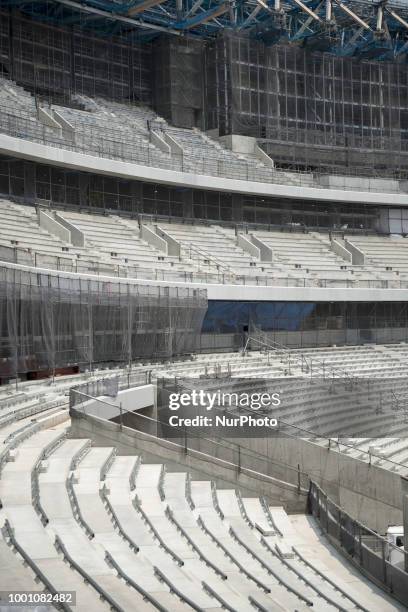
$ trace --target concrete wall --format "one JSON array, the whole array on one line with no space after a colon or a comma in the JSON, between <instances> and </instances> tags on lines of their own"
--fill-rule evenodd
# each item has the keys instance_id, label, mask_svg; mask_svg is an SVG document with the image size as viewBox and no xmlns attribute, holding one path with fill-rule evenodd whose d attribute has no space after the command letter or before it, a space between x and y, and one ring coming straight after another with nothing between
<instances>
[{"instance_id":1,"label":"concrete wall","mask_svg":"<svg viewBox=\"0 0 408 612\"><path fill-rule=\"evenodd\" d=\"M322 186L335 189L340 187L340 188L348 190L358 189L364 191L372 190L387 193L399 191L399 181L391 179L357 177L336 175L321 175L319 178L319 182Z\"/></svg>"},{"instance_id":2,"label":"concrete wall","mask_svg":"<svg viewBox=\"0 0 408 612\"><path fill-rule=\"evenodd\" d=\"M330 248L332 251L341 257L346 261L350 263L352 263L352 255L350 251L346 249L343 245L333 238L331 241Z\"/></svg>"},{"instance_id":3,"label":"concrete wall","mask_svg":"<svg viewBox=\"0 0 408 612\"><path fill-rule=\"evenodd\" d=\"M260 249L251 242L246 236L242 234L237 234L237 245L250 255L256 259L261 260Z\"/></svg>"},{"instance_id":4,"label":"concrete wall","mask_svg":"<svg viewBox=\"0 0 408 612\"><path fill-rule=\"evenodd\" d=\"M305 512L307 503L307 490L298 491L297 484L291 485L269 475L263 474L243 468L239 472L235 466L212 453L205 452L209 449L189 450L186 454L183 446L127 427L120 428L119 424L82 414L77 411L72 411L70 437L75 438L91 438L96 446L116 446L119 455L139 455L146 461L165 462L168 470L180 471L185 470L189 471L194 478L214 480L218 487L239 488L244 494L254 496L265 496L271 504L284 505L288 511L297 512Z\"/></svg>"},{"instance_id":5,"label":"concrete wall","mask_svg":"<svg viewBox=\"0 0 408 612\"><path fill-rule=\"evenodd\" d=\"M273 253L272 248L268 246L264 243L257 237L255 235L251 234L251 240L254 245L259 249L261 261L266 262L272 262L273 260Z\"/></svg>"},{"instance_id":6,"label":"concrete wall","mask_svg":"<svg viewBox=\"0 0 408 612\"><path fill-rule=\"evenodd\" d=\"M150 142L156 147L163 152L169 155L171 154L171 148L169 144L162 138L160 134L151 129L150 134Z\"/></svg>"},{"instance_id":7,"label":"concrete wall","mask_svg":"<svg viewBox=\"0 0 408 612\"><path fill-rule=\"evenodd\" d=\"M386 469L357 460L337 451L321 447L305 440L292 438L234 439L235 444L241 444L243 457L247 448L270 458L265 464L266 474L260 474L255 468L259 464L254 457L254 469L248 459L240 470L229 463L230 453L227 448L218 447L216 457L211 443L201 439L199 449L189 450L185 455L183 446L127 427L122 429L115 423L73 412L71 436L91 438L97 446L112 445L118 449L119 454L138 454L150 461L158 459L191 471L203 478L209 478L250 491L255 495L265 495L275 502L283 503L289 511L305 511L306 478L302 477L303 494L299 496L297 491L298 475L298 466L320 485L330 497L352 516L380 533L384 533L390 524L403 524L402 506L403 500L401 477Z\"/></svg>"},{"instance_id":8,"label":"concrete wall","mask_svg":"<svg viewBox=\"0 0 408 612\"><path fill-rule=\"evenodd\" d=\"M167 254L170 256L180 257L181 247L180 243L171 236L164 230L160 226L156 226L156 231L160 238L164 240L167 244Z\"/></svg>"},{"instance_id":9,"label":"concrete wall","mask_svg":"<svg viewBox=\"0 0 408 612\"><path fill-rule=\"evenodd\" d=\"M118 417L122 413L137 411L155 406L155 387L152 385L145 385L120 391L116 398L102 396L98 399L91 399L81 404L81 410L83 409L90 415L109 420Z\"/></svg>"},{"instance_id":10,"label":"concrete wall","mask_svg":"<svg viewBox=\"0 0 408 612\"><path fill-rule=\"evenodd\" d=\"M167 255L168 253L168 244L165 239L156 234L153 227L149 227L142 224L140 231L140 237L156 249L162 252Z\"/></svg>"},{"instance_id":11,"label":"concrete wall","mask_svg":"<svg viewBox=\"0 0 408 612\"><path fill-rule=\"evenodd\" d=\"M306 200L321 200L329 202L382 204L380 205L407 207L408 203L406 194L368 192L338 189L327 189L271 183L263 183L187 173L92 156L65 149L60 149L10 136L1 133L0 138L0 153L20 158L88 172L131 179L212 190L276 197L285 197Z\"/></svg>"},{"instance_id":12,"label":"concrete wall","mask_svg":"<svg viewBox=\"0 0 408 612\"><path fill-rule=\"evenodd\" d=\"M170 150L173 155L183 156L184 152L184 150L180 143L177 141L171 136L166 132L164 132L164 138L165 142L169 147Z\"/></svg>"},{"instance_id":13,"label":"concrete wall","mask_svg":"<svg viewBox=\"0 0 408 612\"><path fill-rule=\"evenodd\" d=\"M227 148L235 152L245 154L253 154L255 150L256 143L256 138L252 137L237 135L226 135L219 138L219 142L223 144Z\"/></svg>"},{"instance_id":14,"label":"concrete wall","mask_svg":"<svg viewBox=\"0 0 408 612\"><path fill-rule=\"evenodd\" d=\"M299 438L269 438L265 439L242 440L236 439L237 443L268 456L272 460L296 468L300 464L301 470L309 474L335 502L342 506L350 515L380 533L385 533L389 524L402 525L402 494L401 477L390 470L358 460L336 450L330 450ZM294 471L282 469L279 477L293 483Z\"/></svg>"},{"instance_id":15,"label":"concrete wall","mask_svg":"<svg viewBox=\"0 0 408 612\"><path fill-rule=\"evenodd\" d=\"M39 106L37 110L38 114L38 119L45 125L51 128L55 129L59 131L61 130L61 126L60 125L47 110L40 107Z\"/></svg>"},{"instance_id":16,"label":"concrete wall","mask_svg":"<svg viewBox=\"0 0 408 612\"><path fill-rule=\"evenodd\" d=\"M69 133L73 136L75 134L75 130L74 126L61 115L57 110L53 109L52 112L54 120L58 123L63 130L64 132L68 132Z\"/></svg>"},{"instance_id":17,"label":"concrete wall","mask_svg":"<svg viewBox=\"0 0 408 612\"><path fill-rule=\"evenodd\" d=\"M365 256L363 252L355 245L347 239L345 239L344 243L347 250L351 253L352 257L352 264L355 265L364 265L365 263Z\"/></svg>"},{"instance_id":18,"label":"concrete wall","mask_svg":"<svg viewBox=\"0 0 408 612\"><path fill-rule=\"evenodd\" d=\"M66 243L71 244L71 235L69 231L51 215L45 211L40 208L38 210L38 218L40 227L46 230L51 234L56 236Z\"/></svg>"},{"instance_id":19,"label":"concrete wall","mask_svg":"<svg viewBox=\"0 0 408 612\"><path fill-rule=\"evenodd\" d=\"M83 232L79 229L71 222L65 219L62 215L57 212L54 212L54 218L69 231L70 235L70 240L73 245L79 247L85 247L85 236Z\"/></svg>"}]
</instances>

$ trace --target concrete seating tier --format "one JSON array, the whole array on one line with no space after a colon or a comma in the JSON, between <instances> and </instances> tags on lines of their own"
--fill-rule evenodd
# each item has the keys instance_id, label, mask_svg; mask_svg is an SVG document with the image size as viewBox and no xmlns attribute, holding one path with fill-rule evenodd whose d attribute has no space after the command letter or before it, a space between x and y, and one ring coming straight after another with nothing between
<instances>
[{"instance_id":1,"label":"concrete seating tier","mask_svg":"<svg viewBox=\"0 0 408 612\"><path fill-rule=\"evenodd\" d=\"M279 385L284 401L280 407L274 409L274 415L285 422L305 430L304 438L320 437L317 443L327 445L329 437L341 435L348 438L355 451L342 448L342 452L349 452L357 458L368 462L368 447L379 447L378 459L384 467L404 474L408 472L408 448L402 436L408 435L408 424L404 410L408 396L408 386L405 374L408 361L408 344L379 346L371 345L352 347L330 347L318 349L291 350L288 365L288 353L270 350L269 354L251 351L244 356L237 353L199 355L192 359L178 362L133 364L130 382L135 378L146 376L154 383L157 376L179 377L211 377L205 382L208 388L229 392L233 382L234 390L258 392L275 379L281 379ZM127 369L116 368L56 378L54 384L50 381L29 381L19 384L17 393L12 385L0 388L0 432L7 432L9 427L15 426L22 434L26 423L38 422L47 414L56 414L67 406L67 392L70 387L84 381L109 376L119 376L119 386L127 387ZM352 393L340 379L345 376L356 377L360 381ZM310 384L310 371L301 364L300 355L310 363L315 377ZM321 380L323 367L327 381L323 385ZM334 393L330 389L332 376L334 376Z\"/></svg>"},{"instance_id":2,"label":"concrete seating tier","mask_svg":"<svg viewBox=\"0 0 408 612\"><path fill-rule=\"evenodd\" d=\"M168 472L163 464L142 461L138 456L118 456L113 447L95 447L90 440L70 438L66 414L44 418L42 425L14 443L14 451L1 466L0 479L1 514L0 564L4 571L0 580L5 589L16 588L38 590L43 586L57 590L76 591L76 610L137 610L142 612L159 609L179 612L196 609L212 612L226 608L248 612L255 609L296 611L312 608L320 611L355 609L359 604L375 612L390 612L399 608L389 598L357 574L339 556L317 540L312 519L296 515L290 518L282 508L253 497L242 496L235 490L219 488L209 481L190 478L185 471ZM11 425L0 437L7 444L6 436L16 425ZM325 574L335 575L335 580L325 578Z\"/></svg>"},{"instance_id":3,"label":"concrete seating tier","mask_svg":"<svg viewBox=\"0 0 408 612\"><path fill-rule=\"evenodd\" d=\"M382 267L389 268L395 273L397 270L405 279L408 274L408 241L405 237L391 236L356 236L345 237L349 242L357 247L365 256L366 263L378 268Z\"/></svg>"},{"instance_id":4,"label":"concrete seating tier","mask_svg":"<svg viewBox=\"0 0 408 612\"><path fill-rule=\"evenodd\" d=\"M393 269L387 271L383 262L355 266L337 256L331 249L328 235L311 233L292 233L265 231L257 231L252 234L272 250L272 261L264 261L249 248L250 253L240 243L234 229L216 225L167 223L145 225L153 240L143 235L138 221L113 214L99 215L70 210L57 213L83 233L85 243L83 247L74 246L40 226L36 207L0 199L0 210L2 221L0 232L0 246L17 249L17 262L46 268L129 277L188 282L290 286L368 287L398 287L401 280L405 279L402 259L400 275ZM154 240L154 233L162 238L163 251ZM242 236L251 242L251 234ZM174 248L166 247L166 241ZM51 216L54 211L46 209Z\"/></svg>"},{"instance_id":5,"label":"concrete seating tier","mask_svg":"<svg viewBox=\"0 0 408 612\"><path fill-rule=\"evenodd\" d=\"M48 119L42 120L34 98L27 92L11 81L1 79L0 104L9 116L24 119L20 124L16 120L12 133L19 137L40 142L44 139L54 146L74 148L92 155L118 158L142 164L187 171L199 174L214 174L218 176L231 176L231 170L236 178L246 177L251 180L293 184L308 184L320 187L314 180L313 175L299 177L288 172L280 172L267 167L255 156L243 156L227 149L219 142L215 142L197 129L192 130L175 128L169 125L149 108L136 105L132 106L101 99L91 99L84 96L76 96L76 106L81 106L86 110L58 105L42 106L51 118L51 125ZM165 152L165 146L156 146L150 132L151 128L165 140L165 133L182 149L183 154ZM1 128L6 131L10 129L10 124L5 121Z\"/></svg>"}]
</instances>

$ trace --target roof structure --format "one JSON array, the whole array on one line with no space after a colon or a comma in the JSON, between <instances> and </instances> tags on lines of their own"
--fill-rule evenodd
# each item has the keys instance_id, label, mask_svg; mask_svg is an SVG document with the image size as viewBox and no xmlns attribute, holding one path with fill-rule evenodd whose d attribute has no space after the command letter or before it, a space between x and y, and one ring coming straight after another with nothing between
<instances>
[{"instance_id":1,"label":"roof structure","mask_svg":"<svg viewBox=\"0 0 408 612\"><path fill-rule=\"evenodd\" d=\"M2 6L17 7L34 18L53 23L66 24L94 30L104 36L127 33L138 39L149 39L163 32L178 36L215 37L220 31L247 32L249 36L260 40L267 44L290 43L340 55L391 61L406 61L408 50L408 3L396 0L375 2L368 0L81 0L2 0Z\"/></svg>"}]
</instances>

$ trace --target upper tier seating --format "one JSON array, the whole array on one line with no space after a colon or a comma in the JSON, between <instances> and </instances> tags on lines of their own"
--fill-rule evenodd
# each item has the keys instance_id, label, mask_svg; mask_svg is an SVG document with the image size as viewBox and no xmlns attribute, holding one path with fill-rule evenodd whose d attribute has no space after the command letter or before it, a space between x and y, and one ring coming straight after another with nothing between
<instances>
[{"instance_id":1,"label":"upper tier seating","mask_svg":"<svg viewBox=\"0 0 408 612\"><path fill-rule=\"evenodd\" d=\"M325 177L316 177L311 173L286 171L275 169L265 153L237 153L228 149L221 140L211 137L197 129L176 128L169 125L151 109L140 105L120 103L100 98L93 99L82 95L73 95L69 106L64 106L34 99L32 95L12 81L0 76L0 132L20 138L61 148L66 148L95 156L123 160L139 164L187 172L200 175L210 175L241 180L326 189L333 183ZM342 177L343 180L333 182L336 189L385 191L389 193L405 191L404 185L392 180L384 181L362 180L358 177Z\"/></svg>"},{"instance_id":2,"label":"upper tier seating","mask_svg":"<svg viewBox=\"0 0 408 612\"><path fill-rule=\"evenodd\" d=\"M5 587L38 590L42 584L55 591L75 591L77 611L116 609L146 611L158 609L179 612L195 609L211 612L225 608L246 612L256 609L293 612L312 608L320 612L354 609L359 606L374 612L396 612L401 607L365 579L317 537L312 519L304 516L288 517L283 508L229 489L217 488L206 480L192 479L184 472L167 472L165 465L146 462L135 456L117 456L113 447L94 447L89 439L67 438L68 414L65 410L57 415L45 417L39 423L25 423L25 433L10 439L12 433L21 430L21 423L0 428L0 436L5 448L0 468L1 529L0 544L0 566L5 568L0 581Z\"/></svg>"},{"instance_id":3,"label":"upper tier seating","mask_svg":"<svg viewBox=\"0 0 408 612\"><path fill-rule=\"evenodd\" d=\"M91 99L84 96L76 96L74 102L86 110L58 105L37 105L32 95L8 79L0 78L0 131L18 137L59 147L73 149L93 155L126 160L145 165L161 167L201 174L271 183L321 187L311 175L282 172L266 166L254 155L244 156L233 152L196 129L183 129L170 126L147 107L128 105L101 99ZM183 153L165 151L167 134ZM155 133L163 140L162 146L155 144ZM49 117L41 117L40 107Z\"/></svg>"}]
</instances>

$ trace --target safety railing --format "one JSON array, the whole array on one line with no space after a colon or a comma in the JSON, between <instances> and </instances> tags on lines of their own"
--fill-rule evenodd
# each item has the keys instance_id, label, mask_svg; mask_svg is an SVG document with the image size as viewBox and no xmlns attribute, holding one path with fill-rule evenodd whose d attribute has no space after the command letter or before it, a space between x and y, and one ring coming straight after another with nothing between
<instances>
[{"instance_id":1,"label":"safety railing","mask_svg":"<svg viewBox=\"0 0 408 612\"><path fill-rule=\"evenodd\" d=\"M309 475L298 468L289 465L220 437L211 438L186 428L180 428L180 436L174 439L174 429L169 424L140 413L127 412L127 416L132 418L132 428L140 431L156 438L166 439L166 433L171 433L170 441L185 454L193 454L198 456L214 458L223 466L234 471L258 478L266 479L270 478L275 481L280 478L279 483L302 495L309 489ZM71 414L86 415L86 402L90 400L96 400L100 403L118 409L117 404L79 392L83 399L80 403L75 401L71 402L73 407ZM274 477L268 474L272 466L274 471ZM141 513L143 509L135 502L135 506ZM118 415L121 422L123 419L123 411ZM76 389L71 389L70 394L78 393ZM157 434L160 427L160 436Z\"/></svg>"},{"instance_id":2,"label":"safety railing","mask_svg":"<svg viewBox=\"0 0 408 612\"><path fill-rule=\"evenodd\" d=\"M204 154L192 155L166 155L144 144L142 137L130 139L125 131L113 128L108 128L104 125L88 124L82 121L76 122L74 135L60 132L41 123L34 114L23 110L15 110L8 106L0 106L0 132L11 136L57 148L61 148L99 157L133 162L143 165L202 175L207 175L240 180L276 184L287 184L292 186L311 187L322 190L328 190L327 186L323 185L310 173L300 172L294 169L289 171L263 167L256 163L219 157L210 158ZM367 185L367 191L378 191L375 185ZM350 189L350 187L338 185L340 189ZM330 169L323 174L331 174Z\"/></svg>"},{"instance_id":3,"label":"safety railing","mask_svg":"<svg viewBox=\"0 0 408 612\"><path fill-rule=\"evenodd\" d=\"M169 440L186 454L192 453L205 457L212 457L227 467L234 469L238 473L244 473L251 476L278 479L282 485L286 485L295 489L301 494L309 488L309 480L314 477L322 479L321 474L310 469L307 473L296 467L279 461L224 438L215 436L211 438L187 428L180 428L178 437L174 438L174 429L169 424L140 413L127 413L132 419L132 428L157 438L159 431L161 438ZM301 427L278 418L278 425L273 430L274 435L291 438L302 438L312 444L324 445L329 451L342 453L352 451L358 454L358 460L365 461L371 465L374 461L378 461L384 469L398 470L405 471L408 465L389 459L377 453L343 441L338 437L329 437ZM83 397L83 402L72 404L79 414L86 414L86 401L96 400L100 403L119 409L116 404L79 392ZM179 380L175 380L179 391L182 389ZM76 389L71 389L69 394L76 393ZM118 417L123 420L123 412ZM212 492L216 500L216 491ZM272 469L273 476L268 476ZM242 407L243 412L247 411Z\"/></svg>"},{"instance_id":4,"label":"safety railing","mask_svg":"<svg viewBox=\"0 0 408 612\"><path fill-rule=\"evenodd\" d=\"M246 275L236 273L230 268L217 261L211 256L201 252L200 261L201 266L207 259L214 270L196 270L174 271L170 268L155 268L153 261L150 269L121 263L117 264L99 261L75 259L26 250L20 247L15 247L0 245L0 261L19 265L79 274L90 274L100 276L112 276L126 280L131 279L138 280L167 281L175 283L224 284L251 286L281 287L350 288L385 289L408 289L408 280L402 279L397 275L392 279L386 279L362 278L354 279L314 277L309 278L305 275L301 277L266 275L262 274ZM194 254L197 250L192 247L190 256L194 261Z\"/></svg>"},{"instance_id":5,"label":"safety railing","mask_svg":"<svg viewBox=\"0 0 408 612\"><path fill-rule=\"evenodd\" d=\"M353 518L337 504L329 498L319 485L312 481L310 485L309 500L310 511L330 540L372 580L389 592L403 604L408 606L408 575L405 569L408 565L408 551L404 550L403 546L399 547Z\"/></svg>"}]
</instances>

